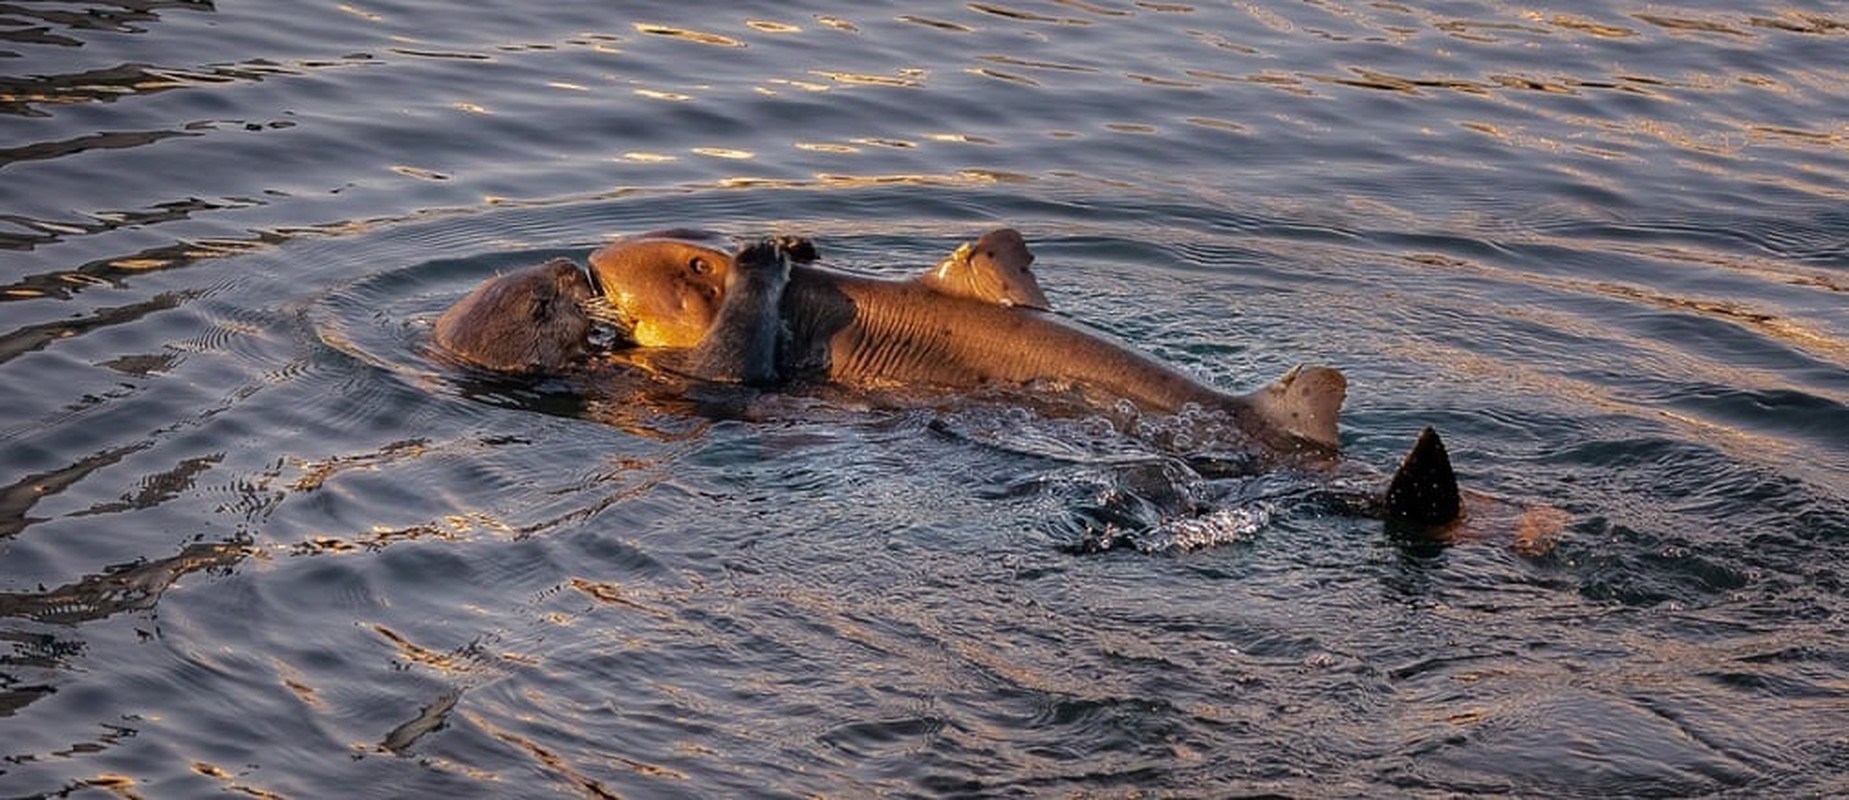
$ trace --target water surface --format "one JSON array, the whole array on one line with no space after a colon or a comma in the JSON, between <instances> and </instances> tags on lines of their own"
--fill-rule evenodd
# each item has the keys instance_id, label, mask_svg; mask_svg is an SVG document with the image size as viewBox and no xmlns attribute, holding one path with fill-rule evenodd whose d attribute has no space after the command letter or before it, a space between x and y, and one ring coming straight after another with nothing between
<instances>
[{"instance_id":1,"label":"water surface","mask_svg":"<svg viewBox=\"0 0 1849 800\"><path fill-rule=\"evenodd\" d=\"M1034 3L904 4L289 3L69 0L0 8L0 772L0 795L537 796L1246 794L1827 795L1848 793L1849 321L1849 19L1835 3ZM1340 365L1352 380L1343 441L1355 460L1387 468L1423 424L1442 429L1467 485L1571 515L1553 549L1526 553L1502 535L1439 550L1397 546L1373 523L1300 500L1290 479L1224 480L1174 457L1172 430L1041 418L1001 403L888 408L794 398L759 421L707 420L551 383L482 381L429 360L423 348L434 315L487 275L670 224L811 235L838 266L906 275L998 223L1023 229L1060 312L1232 390L1259 385L1300 361ZM1103 532L1127 546L1086 554Z\"/></svg>"}]
</instances>

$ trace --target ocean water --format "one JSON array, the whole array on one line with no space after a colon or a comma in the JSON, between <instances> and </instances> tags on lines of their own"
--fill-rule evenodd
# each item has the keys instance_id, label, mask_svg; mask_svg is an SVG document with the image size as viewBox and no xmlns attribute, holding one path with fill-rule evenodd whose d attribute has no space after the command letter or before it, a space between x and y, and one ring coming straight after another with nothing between
<instances>
[{"instance_id":1,"label":"ocean water","mask_svg":"<svg viewBox=\"0 0 1849 800\"><path fill-rule=\"evenodd\" d=\"M0 8L0 797L896 796L1825 796L1849 788L1849 11L1828 2L1067 2L675 4L22 0ZM1232 479L1199 468L1171 421L1056 420L981 398L895 407L842 397L775 397L771 413L736 421L557 381L483 380L429 358L433 318L484 277L646 229L691 224L741 235L808 234L839 267L906 276L991 226L1022 229L1058 312L1233 391L1261 385L1296 363L1336 364L1350 376L1343 445L1354 461L1386 470L1424 424L1442 430L1465 485L1566 520L1538 547L1509 519L1448 547L1405 546L1374 521L1331 512L1288 475Z\"/></svg>"}]
</instances>

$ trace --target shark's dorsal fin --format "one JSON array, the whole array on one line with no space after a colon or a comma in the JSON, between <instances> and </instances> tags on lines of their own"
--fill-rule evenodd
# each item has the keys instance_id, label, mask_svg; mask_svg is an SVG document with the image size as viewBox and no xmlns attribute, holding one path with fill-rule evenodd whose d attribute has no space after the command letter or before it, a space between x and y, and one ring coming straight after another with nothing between
<instances>
[{"instance_id":1,"label":"shark's dorsal fin","mask_svg":"<svg viewBox=\"0 0 1849 800\"><path fill-rule=\"evenodd\" d=\"M964 297L1007 306L1016 306L1046 310L1051 306L1030 269L1035 258L1019 232L1011 228L1001 228L986 233L974 242L964 244L920 278L920 282L944 294Z\"/></svg>"},{"instance_id":2,"label":"shark's dorsal fin","mask_svg":"<svg viewBox=\"0 0 1849 800\"><path fill-rule=\"evenodd\" d=\"M1459 487L1444 444L1433 428L1425 427L1393 476L1384 497L1388 522L1418 525L1442 525L1458 518L1462 509Z\"/></svg>"},{"instance_id":3,"label":"shark's dorsal fin","mask_svg":"<svg viewBox=\"0 0 1849 800\"><path fill-rule=\"evenodd\" d=\"M1240 398L1257 414L1267 438L1292 439L1334 452L1340 449L1338 430L1340 411L1346 395L1346 379L1340 371L1329 367L1299 365L1268 386Z\"/></svg>"}]
</instances>

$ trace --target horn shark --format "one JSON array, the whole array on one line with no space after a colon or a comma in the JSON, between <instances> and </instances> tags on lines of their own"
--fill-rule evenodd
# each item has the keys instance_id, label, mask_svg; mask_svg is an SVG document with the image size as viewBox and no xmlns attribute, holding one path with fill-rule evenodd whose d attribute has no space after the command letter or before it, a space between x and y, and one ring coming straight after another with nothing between
<instances>
[{"instance_id":1,"label":"horn shark","mask_svg":"<svg viewBox=\"0 0 1849 800\"><path fill-rule=\"evenodd\" d=\"M1053 313L1027 267L1033 258L1017 231L1000 228L959 249L923 279L892 281L818 266L809 241L766 240L728 251L724 236L689 230L664 231L615 241L591 254L592 273L616 321L658 366L698 378L768 386L820 382L854 389L927 388L955 392L998 386L1069 389L1100 408L1124 401L1145 412L1173 414L1192 406L1226 414L1270 463L1301 465L1334 464L1341 456L1337 422L1348 384L1340 371L1325 366L1299 366L1265 387L1243 394L1223 393L1164 363ZM1391 523L1435 527L1459 518L1462 509L1455 475L1438 433L1425 429L1381 495L1381 512Z\"/></svg>"}]
</instances>

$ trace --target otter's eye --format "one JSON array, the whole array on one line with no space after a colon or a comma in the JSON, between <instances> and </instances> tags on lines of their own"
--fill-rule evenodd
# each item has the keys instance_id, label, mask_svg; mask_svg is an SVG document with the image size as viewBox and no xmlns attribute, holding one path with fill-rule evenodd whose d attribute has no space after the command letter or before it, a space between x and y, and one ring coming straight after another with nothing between
<instances>
[{"instance_id":1,"label":"otter's eye","mask_svg":"<svg viewBox=\"0 0 1849 800\"><path fill-rule=\"evenodd\" d=\"M698 257L693 257L689 263L689 268L695 275L703 275L711 272L711 266L705 259Z\"/></svg>"}]
</instances>

